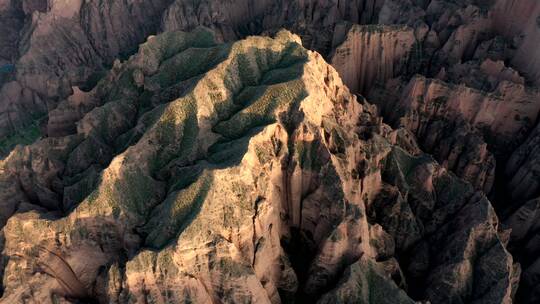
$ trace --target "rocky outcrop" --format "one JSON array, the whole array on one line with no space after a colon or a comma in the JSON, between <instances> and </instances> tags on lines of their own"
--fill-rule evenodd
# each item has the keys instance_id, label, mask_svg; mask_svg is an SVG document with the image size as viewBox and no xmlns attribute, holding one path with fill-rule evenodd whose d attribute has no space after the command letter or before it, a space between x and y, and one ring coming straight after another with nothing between
<instances>
[{"instance_id":1,"label":"rocky outcrop","mask_svg":"<svg viewBox=\"0 0 540 304\"><path fill-rule=\"evenodd\" d=\"M0 104L0 125L3 125L0 129L0 137L4 138L12 135L28 127L28 122L41 117L47 110L47 103L31 90L21 86L19 82L15 81L11 81L3 85L0 91L0 99L3 101Z\"/></svg>"},{"instance_id":2,"label":"rocky outcrop","mask_svg":"<svg viewBox=\"0 0 540 304\"><path fill-rule=\"evenodd\" d=\"M520 286L517 300L523 303L534 303L540 300L540 296L538 289L540 282L538 279L540 272L538 255L540 251L540 245L539 241L540 235L540 231L538 226L540 205L538 197L523 204L503 221L503 226L507 229L511 229L511 242L509 247L519 260L523 268L523 274Z\"/></svg>"},{"instance_id":3,"label":"rocky outcrop","mask_svg":"<svg viewBox=\"0 0 540 304\"><path fill-rule=\"evenodd\" d=\"M505 247L506 242L525 270L517 301L537 302L538 268L535 260L537 236L535 202L539 195L537 156L539 99L537 47L539 4L531 0L457 0L253 1L175 0L129 1L0 0L0 61L0 226L5 226L5 303L33 297L35 302L99 301L103 302L209 300L268 302L388 302L388 296L398 302L511 302L519 273ZM379 106L383 117L363 97L351 95L321 57L302 48L297 42L329 59L354 94L362 93ZM274 36L283 26L300 36L281 33L276 39L254 38L232 43L251 34ZM481 192L494 199L505 225L500 229L490 203Z\"/></svg>"},{"instance_id":4,"label":"rocky outcrop","mask_svg":"<svg viewBox=\"0 0 540 304\"><path fill-rule=\"evenodd\" d=\"M350 25L343 22L360 23L374 22L384 1L374 0L340 1L329 3L317 1L263 1L241 0L224 3L220 1L183 1L161 0L137 2L121 1L106 3L99 1L47 1L24 1L15 8L7 10L6 17L0 19L8 21L18 15L16 22L9 22L24 30L12 31L11 49L16 50L18 44L20 56L13 55L12 63L17 65L16 79L21 87L28 89L40 98L42 106L32 109L32 117L42 117L56 108L58 101L66 98L72 94L72 87L78 86L85 90L90 90L103 75L103 71L118 57L126 57L135 52L137 44L158 31L191 30L200 25L212 28L222 40L230 41L244 37L249 34L274 33L285 27L301 35L304 45L328 55L334 47L342 41ZM4 116L2 129L11 135L20 127L18 123L11 124L10 120L21 121L26 127L32 123L18 104L25 101L11 100L3 103L7 109L0 109L0 116Z\"/></svg>"},{"instance_id":5,"label":"rocky outcrop","mask_svg":"<svg viewBox=\"0 0 540 304\"><path fill-rule=\"evenodd\" d=\"M131 4L126 1L105 4L101 4L96 1L51 1L49 10L43 13L36 13L33 17L20 48L24 50L18 62L18 80L26 86L47 97L64 97L71 94L70 84L78 85L89 78L94 72L113 62L113 60L135 49L148 35L157 31L159 24L146 21L160 17L162 11L166 8L167 2L162 0Z\"/></svg>"},{"instance_id":6,"label":"rocky outcrop","mask_svg":"<svg viewBox=\"0 0 540 304\"><path fill-rule=\"evenodd\" d=\"M536 97L523 86L503 80L499 82L495 93L486 93L464 86L455 86L440 81L417 76L410 81L406 86L397 79L388 83L386 87L378 90L372 94L371 100L380 106L382 113L394 127L402 126L413 132L418 138L422 148L432 153L445 166L488 193L493 185L495 169L495 159L493 153L500 155L510 152L523 140L537 118L540 105L536 101Z\"/></svg>"},{"instance_id":7,"label":"rocky outcrop","mask_svg":"<svg viewBox=\"0 0 540 304\"><path fill-rule=\"evenodd\" d=\"M498 33L509 39L516 39L517 49L511 61L514 66L524 73L534 82L536 86L540 86L540 56L536 50L540 40L540 27L538 24L538 17L540 14L540 3L532 0L519 1L513 0L498 0L494 10L494 26ZM520 19L520 23L515 21Z\"/></svg>"},{"instance_id":8,"label":"rocky outcrop","mask_svg":"<svg viewBox=\"0 0 540 304\"><path fill-rule=\"evenodd\" d=\"M484 195L474 191L470 185L458 180L425 156L414 157L395 147L387 160L383 176L384 185L368 212L395 240L396 247L411 295L418 299L429 299L432 303L473 302L477 300L496 303L511 302L515 292L520 273L519 266L514 265L503 244L504 236L499 231L495 212ZM506 261L493 264L488 260L494 256L505 257Z\"/></svg>"},{"instance_id":9,"label":"rocky outcrop","mask_svg":"<svg viewBox=\"0 0 540 304\"><path fill-rule=\"evenodd\" d=\"M19 55L18 45L21 38L20 33L29 17L36 11L43 12L47 10L47 0L25 0L21 1L3 0L0 3L0 26L3 30L0 34L0 68L6 64L14 64Z\"/></svg>"},{"instance_id":10,"label":"rocky outcrop","mask_svg":"<svg viewBox=\"0 0 540 304\"><path fill-rule=\"evenodd\" d=\"M272 1L236 0L231 3L213 0L193 2L177 0L165 12L162 22L164 31L177 30L188 30L200 25L212 28L222 39L231 40L251 34L258 34L266 32L275 32L284 27L300 35L305 46L318 51L325 55L329 54L334 46L344 38L346 26L341 23L346 22L365 24L376 21L376 17L384 1L380 0L363 0L345 1L341 0L328 2L311 0L306 1L288 0Z\"/></svg>"},{"instance_id":11,"label":"rocky outcrop","mask_svg":"<svg viewBox=\"0 0 540 304\"><path fill-rule=\"evenodd\" d=\"M441 42L441 49L436 52L435 57L434 64L431 69L434 73L442 67L446 66L450 66L472 58L478 44L490 34L491 24L487 14L479 7L469 5L458 9L454 12L444 10L446 5L439 1L433 1L428 8L428 14L435 16L440 16L433 27L440 29L438 35Z\"/></svg>"},{"instance_id":12,"label":"rocky outcrop","mask_svg":"<svg viewBox=\"0 0 540 304\"><path fill-rule=\"evenodd\" d=\"M538 148L540 141L540 126L537 126L527 139L511 156L505 168L504 177L507 181L505 186L507 205L504 224L506 228L512 230L510 246L511 251L519 260L523 267L523 274L518 295L519 301L525 303L534 303L540 300L538 289L540 282L538 278L540 274L539 262L537 258L540 251L539 235L540 231L538 226L539 214L539 204L540 186L539 182L540 170L540 161Z\"/></svg>"},{"instance_id":13,"label":"rocky outcrop","mask_svg":"<svg viewBox=\"0 0 540 304\"><path fill-rule=\"evenodd\" d=\"M520 98L534 100L538 95L533 88L526 86L525 78L518 72L510 67L507 67L503 61L499 60L495 61L489 58L482 61L469 61L465 63L454 65L438 75L442 81L443 80L454 83L462 83L472 88L486 92L495 92L499 86L503 86L505 81L514 85L514 87L519 88L513 95L521 95Z\"/></svg>"},{"instance_id":14,"label":"rocky outcrop","mask_svg":"<svg viewBox=\"0 0 540 304\"><path fill-rule=\"evenodd\" d=\"M506 175L509 179L508 188L512 199L519 201L528 200L540 195L540 181L538 177L540 176L540 155L538 150L540 141L540 126L537 126L533 133L529 137L526 142L515 151L508 162L506 169Z\"/></svg>"},{"instance_id":15,"label":"rocky outcrop","mask_svg":"<svg viewBox=\"0 0 540 304\"><path fill-rule=\"evenodd\" d=\"M24 16L9 24L25 24L23 32L6 41L20 41L20 56L17 60L17 78L21 87L29 89L39 96L48 111L42 112L43 105L33 115L39 117L56 108L57 102L72 94L72 86L79 86L89 90L102 75L103 70L119 57L125 57L135 51L137 45L148 35L159 31L190 30L199 25L205 25L217 32L221 40L231 41L249 34L274 33L284 27L300 35L305 45L328 56L345 39L351 24L363 24L374 23L408 25L414 33L415 41L412 52L410 33L393 34L380 41L387 44L383 54L372 53L370 64L350 64L336 63L336 67L350 70L344 76L347 83L354 70L367 71L367 80L374 71L376 80L387 80L390 75L395 76L403 71L414 72L424 72L433 77L441 69L472 58L479 46L496 35L503 35L506 42L522 33L534 38L534 33L526 27L511 26L510 20L499 13L511 5L511 11L517 14L528 8L534 11L534 4L512 6L508 1L499 1L495 7L483 2L459 1L455 2L431 1L421 4L414 1L378 0L339 1L328 3L317 1L262 1L240 0L224 3L217 1L184 1L160 0L132 3L124 1L107 4L96 1L38 1L25 1L18 7L6 6L7 17L0 20ZM30 123L20 106L12 106L1 112L2 116L16 116L15 121ZM523 44L516 42L511 47L518 49L517 53L531 49L529 39L525 39ZM535 77L529 68L535 66L533 57L528 65L524 63L515 63L529 76ZM1 119L6 122L2 127L12 133L20 127L16 124L10 125L8 119ZM505 52L504 59L510 62L516 52ZM398 46L393 46L389 39L398 40ZM371 35L372 45L378 39ZM351 84L355 93L357 84ZM20 103L16 99L8 104ZM515 56L521 58L530 58L530 56ZM506 31L505 25L513 29ZM12 50L17 48L12 42ZM358 91L367 95L368 91Z\"/></svg>"},{"instance_id":16,"label":"rocky outcrop","mask_svg":"<svg viewBox=\"0 0 540 304\"><path fill-rule=\"evenodd\" d=\"M302 48L299 37L283 31L274 38L252 37L235 43L219 44L205 28L191 33L169 32L149 39L129 61L116 65L90 93L79 92L61 104L62 113L51 127L57 135L24 148L19 147L1 162L1 200L12 213L5 213L5 239L4 302L31 301L42 303L88 299L114 303L150 301L160 303L196 301L281 303L289 301L329 302L415 303L412 299L436 302L474 300L498 303L511 302L519 272L507 251L490 201L421 152L408 130L392 131L377 115L376 108L351 94L332 67L318 54ZM61 135L67 129L76 120L76 135Z\"/></svg>"},{"instance_id":17,"label":"rocky outcrop","mask_svg":"<svg viewBox=\"0 0 540 304\"><path fill-rule=\"evenodd\" d=\"M487 46L505 46L501 48L491 48L490 52L494 59L503 59L508 61L528 78L537 85L538 77L538 59L532 48L538 44L537 38L539 29L536 20L540 7L536 1L495 0L491 1L448 1L436 0L430 1L386 0L379 11L378 22L384 24L403 24L414 28L417 39L422 42L422 59L419 71L429 76L434 76L443 68L447 68L459 63L467 61L485 52Z\"/></svg>"},{"instance_id":18,"label":"rocky outcrop","mask_svg":"<svg viewBox=\"0 0 540 304\"><path fill-rule=\"evenodd\" d=\"M99 1L53 1L24 1L18 11L16 21L8 18L0 18L0 22L9 22L11 27L20 23L20 30L7 31L15 37L3 41L13 41L12 48L19 49L19 54L12 52L10 62L16 66L16 73L10 87L6 88L7 84L1 88L0 113L0 127L4 133L0 137L11 136L23 127L31 125L36 119L47 115L49 111L55 109L58 102L72 94L72 86L91 87L101 77L100 72L116 58L132 53L140 43L150 34L157 32L160 25L159 19L169 2L164 0L139 2L121 1L106 3ZM24 95L18 94L13 87L20 88L24 91Z\"/></svg>"},{"instance_id":19,"label":"rocky outcrop","mask_svg":"<svg viewBox=\"0 0 540 304\"><path fill-rule=\"evenodd\" d=\"M368 25L366 26L353 26L349 31L344 42L335 49L330 61L339 73L345 83L352 91L367 94L375 83L384 83L388 80L407 73L408 65L416 43L413 29L403 26Z\"/></svg>"},{"instance_id":20,"label":"rocky outcrop","mask_svg":"<svg viewBox=\"0 0 540 304\"><path fill-rule=\"evenodd\" d=\"M209 26L218 34L220 40L232 41L250 34L275 33L284 26L302 35L304 44L327 55L333 46L342 40L348 27L343 21L367 23L374 19L382 3L378 0L340 1L333 3L286 1L235 1L229 4L218 1L200 1L196 2L163 0L135 2L119 1L112 3L103 3L99 1L27 1L6 11L9 16L0 19L9 21L16 16L27 14L28 18L17 17L17 22L9 23L24 29L20 32L14 29L10 45L14 51L19 44L20 56L12 55L11 62L17 66L15 78L16 85L30 92L37 107L26 107L27 99L3 99L0 108L0 125L5 132L0 137L13 136L17 130L30 125L38 118L51 114L52 126L62 110L52 113L58 107L58 102L72 95L74 86L87 91L104 75L103 71L119 57L124 58L136 51L137 45L149 35L162 30L191 30L200 25ZM57 134L54 127L49 127L51 137Z\"/></svg>"}]
</instances>

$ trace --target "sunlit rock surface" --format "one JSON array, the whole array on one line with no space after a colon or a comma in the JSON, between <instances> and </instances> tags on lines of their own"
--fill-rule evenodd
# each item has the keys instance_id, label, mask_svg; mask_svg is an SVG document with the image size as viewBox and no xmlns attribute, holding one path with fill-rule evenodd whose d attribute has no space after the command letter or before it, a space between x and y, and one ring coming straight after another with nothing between
<instances>
[{"instance_id":1,"label":"sunlit rock surface","mask_svg":"<svg viewBox=\"0 0 540 304\"><path fill-rule=\"evenodd\" d=\"M538 303L538 201L540 194L538 157L540 97L539 89L540 3L534 0L367 0L344 1L172 0L134 1L0 0L0 139L0 195L3 260L3 302L59 303L96 301L107 303L243 302L406 303L421 301L435 303Z\"/></svg>"},{"instance_id":2,"label":"sunlit rock surface","mask_svg":"<svg viewBox=\"0 0 540 304\"><path fill-rule=\"evenodd\" d=\"M189 33L171 32L150 38L129 61L116 65L88 96L74 96L64 102L65 113L78 112L76 134L55 136L13 151L2 163L1 188L6 211L4 222L5 245L4 294L2 300L7 303L28 300L45 304L58 298L95 300L116 303L151 301L163 303L190 301L203 303L207 301L277 303L292 301L410 303L414 300L449 301L472 299L503 303L511 300L519 273L500 236L497 217L487 198L445 170L418 149L407 130L393 131L381 122L374 107L348 92L334 69L320 55L302 48L300 38L282 30L275 38L252 37L232 44L216 43L211 32L201 28ZM77 117L66 113L69 121Z\"/></svg>"}]
</instances>

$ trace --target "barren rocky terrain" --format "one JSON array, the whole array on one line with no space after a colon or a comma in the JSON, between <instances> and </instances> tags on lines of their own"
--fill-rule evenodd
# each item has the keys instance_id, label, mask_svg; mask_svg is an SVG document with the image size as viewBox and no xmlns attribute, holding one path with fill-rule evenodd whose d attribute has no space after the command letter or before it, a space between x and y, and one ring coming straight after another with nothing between
<instances>
[{"instance_id":1,"label":"barren rocky terrain","mask_svg":"<svg viewBox=\"0 0 540 304\"><path fill-rule=\"evenodd\" d=\"M540 2L534 0L89 0L0 0L0 274L2 278L0 303L540 303Z\"/></svg>"}]
</instances>

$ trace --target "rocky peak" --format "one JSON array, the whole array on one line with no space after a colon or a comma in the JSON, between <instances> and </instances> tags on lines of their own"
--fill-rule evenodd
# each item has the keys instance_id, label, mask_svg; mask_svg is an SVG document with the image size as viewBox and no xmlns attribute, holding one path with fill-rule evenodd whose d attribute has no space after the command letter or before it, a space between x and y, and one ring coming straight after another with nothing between
<instances>
[{"instance_id":1,"label":"rocky peak","mask_svg":"<svg viewBox=\"0 0 540 304\"><path fill-rule=\"evenodd\" d=\"M382 123L375 108L348 92L335 69L326 63L321 55L304 49L295 35L281 31L275 38L251 37L234 43L218 44L208 30L200 29L190 33L170 32L149 39L132 58L116 66L88 95L80 92L65 103L79 109L76 134L44 139L23 149L17 148L2 163L1 201L13 212L6 217L4 254L6 258L4 302L15 302L29 298L40 303L52 298L95 299L101 302L151 301L165 303L190 299L195 302L213 301L278 303L287 301L360 302L388 303L387 294L400 303L412 303L416 300L447 301L475 298L498 302L508 301L512 296L519 273L499 236L497 218L488 200L420 152L406 131L393 131ZM495 275L483 275L488 268L498 265ZM474 291L463 283L483 287Z\"/></svg>"},{"instance_id":2,"label":"rocky peak","mask_svg":"<svg viewBox=\"0 0 540 304\"><path fill-rule=\"evenodd\" d=\"M174 0L130 1L0 0L0 39L0 212L3 288L1 302L68 303L286 302L333 303L538 303L538 197L540 193L538 157L540 98L538 86L538 2L533 0L377 0L334 1Z\"/></svg>"}]
</instances>

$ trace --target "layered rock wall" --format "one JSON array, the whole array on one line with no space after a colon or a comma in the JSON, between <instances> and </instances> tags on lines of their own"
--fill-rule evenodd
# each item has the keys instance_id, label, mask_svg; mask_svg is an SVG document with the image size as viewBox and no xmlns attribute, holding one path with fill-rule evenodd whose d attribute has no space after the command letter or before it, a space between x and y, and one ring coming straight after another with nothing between
<instances>
[{"instance_id":1,"label":"layered rock wall","mask_svg":"<svg viewBox=\"0 0 540 304\"><path fill-rule=\"evenodd\" d=\"M406 130L393 131L378 118L375 108L349 92L335 71L320 55L302 48L299 37L283 31L274 38L253 37L231 44L217 44L208 30L199 29L191 33L169 32L149 39L127 62L117 65L88 95L72 97L62 107L78 113L76 134L44 139L24 148L19 147L0 163L0 193L4 207L5 260L3 302L28 300L42 303L92 300L109 303L149 301L160 303L197 301L281 303L289 301L332 302L413 303L415 299L448 302L472 299L503 303L511 300L519 272L507 250L492 206L484 196L424 155Z\"/></svg>"},{"instance_id":2,"label":"layered rock wall","mask_svg":"<svg viewBox=\"0 0 540 304\"><path fill-rule=\"evenodd\" d=\"M408 70L408 64L413 53L416 42L413 29L405 26L390 26L368 25L366 26L353 26L346 36L345 42L337 47L331 57L330 62L340 74L346 84L352 91L367 94L375 83L384 83L388 80L402 74L406 74Z\"/></svg>"}]
</instances>

